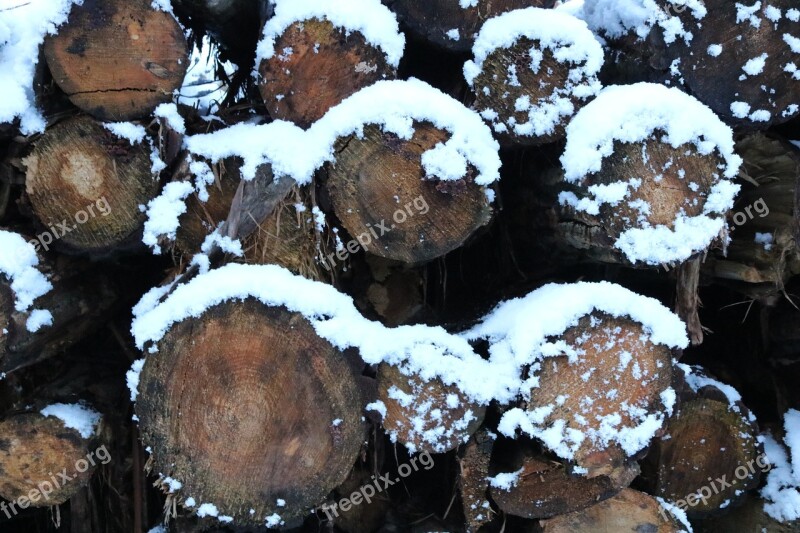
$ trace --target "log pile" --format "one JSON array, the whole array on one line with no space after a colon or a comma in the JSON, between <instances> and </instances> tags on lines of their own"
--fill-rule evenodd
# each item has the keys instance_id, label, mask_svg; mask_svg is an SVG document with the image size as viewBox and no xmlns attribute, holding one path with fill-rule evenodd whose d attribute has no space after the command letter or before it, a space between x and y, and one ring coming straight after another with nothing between
<instances>
[{"instance_id":1,"label":"log pile","mask_svg":"<svg viewBox=\"0 0 800 533\"><path fill-rule=\"evenodd\" d=\"M800 295L800 9L783 0L746 5L719 0L683 1L261 0L32 0L0 9L0 296L0 531L142 532L261 531L545 531L797 531L800 526Z\"/></svg>"}]
</instances>

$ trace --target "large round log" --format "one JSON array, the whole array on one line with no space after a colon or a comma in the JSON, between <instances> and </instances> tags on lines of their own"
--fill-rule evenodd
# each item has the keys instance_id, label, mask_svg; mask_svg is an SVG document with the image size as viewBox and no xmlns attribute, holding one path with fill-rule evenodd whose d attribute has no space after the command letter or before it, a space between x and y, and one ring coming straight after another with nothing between
<instances>
[{"instance_id":1,"label":"large round log","mask_svg":"<svg viewBox=\"0 0 800 533\"><path fill-rule=\"evenodd\" d=\"M44 54L55 81L75 105L102 120L127 120L146 117L159 104L171 101L175 90L181 86L188 64L187 42L179 25L172 15L152 6L150 0L86 0L80 4L73 5L68 22L44 42Z\"/></svg>"},{"instance_id":2,"label":"large round log","mask_svg":"<svg viewBox=\"0 0 800 533\"><path fill-rule=\"evenodd\" d=\"M361 401L356 382L342 355L314 332L305 318L280 308L271 308L252 300L222 304L172 327L158 344L159 352L146 358L140 377L136 410L144 443L152 447L153 471L181 482L180 499L186 506L215 504L220 516L230 516L239 524L263 524L266 517L277 514L285 521L301 516L323 500L328 492L343 482L355 462L363 438Z\"/></svg>"},{"instance_id":3,"label":"large round log","mask_svg":"<svg viewBox=\"0 0 800 533\"><path fill-rule=\"evenodd\" d=\"M158 193L159 181L152 171L151 148L145 141L134 142L116 135L87 116L80 116L63 121L47 131L36 143L32 153L23 160L27 168L26 191L34 214L43 227L42 238L46 237L53 247L66 252L105 255L117 249L137 245L146 216L140 209L140 205L145 205Z\"/></svg>"},{"instance_id":4,"label":"large round log","mask_svg":"<svg viewBox=\"0 0 800 533\"><path fill-rule=\"evenodd\" d=\"M476 185L469 174L459 181L442 181L426 179L421 160L422 154L447 140L448 134L427 122L414 123L414 136L406 141L373 125L365 125L363 137L349 136L338 142L336 162L329 167L327 185L336 214L346 229L357 241L368 253L412 264L425 262L445 254L460 246L479 228L490 221L492 210L484 188Z\"/></svg>"}]
</instances>

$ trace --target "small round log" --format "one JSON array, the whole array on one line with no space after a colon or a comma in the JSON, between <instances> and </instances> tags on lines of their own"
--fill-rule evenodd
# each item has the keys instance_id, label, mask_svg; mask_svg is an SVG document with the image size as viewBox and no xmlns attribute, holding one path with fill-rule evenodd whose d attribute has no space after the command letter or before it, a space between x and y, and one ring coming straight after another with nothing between
<instances>
[{"instance_id":1,"label":"small round log","mask_svg":"<svg viewBox=\"0 0 800 533\"><path fill-rule=\"evenodd\" d=\"M85 438L78 430L66 426L61 419L36 412L14 415L0 422L0 497L21 506L20 500L24 498L33 507L45 507L62 504L87 485L100 461L93 456L97 440L96 433Z\"/></svg>"},{"instance_id":2,"label":"small round log","mask_svg":"<svg viewBox=\"0 0 800 533\"><path fill-rule=\"evenodd\" d=\"M396 367L384 363L380 365L378 375L378 398L386 406L386 414L383 421L383 426L390 435L414 452L443 453L456 448L466 442L482 423L485 413L485 408L472 402L454 386L448 386L437 379L425 381L416 376L406 376Z\"/></svg>"},{"instance_id":3,"label":"small round log","mask_svg":"<svg viewBox=\"0 0 800 533\"><path fill-rule=\"evenodd\" d=\"M344 481L355 462L363 438L361 400L356 382L341 353L317 335L304 317L279 308L267 307L253 300L220 304L171 328L159 343L159 353L146 358L140 378L136 410L144 443L152 447L153 471L182 482L180 502L192 497L198 505L212 502L223 516L230 516L238 524L263 524L265 518L276 513L285 521L300 517L322 501L329 492Z\"/></svg>"},{"instance_id":4,"label":"small round log","mask_svg":"<svg viewBox=\"0 0 800 533\"><path fill-rule=\"evenodd\" d=\"M268 111L273 118L290 121L302 127L306 128L319 119L332 107L359 90L381 80L394 78L396 74L381 50L367 42L359 32L346 32L325 20L312 19L292 24L275 42L275 53L271 58L262 60L259 69L261 76L259 88Z\"/></svg>"},{"instance_id":5,"label":"small round log","mask_svg":"<svg viewBox=\"0 0 800 533\"><path fill-rule=\"evenodd\" d=\"M180 26L172 15L153 7L149 0L86 0L81 4L73 5L68 22L54 35L45 39L44 54L55 81L75 105L101 120L122 121L147 117L157 105L172 101L173 92L181 86L188 64L188 46Z\"/></svg>"},{"instance_id":6,"label":"small round log","mask_svg":"<svg viewBox=\"0 0 800 533\"><path fill-rule=\"evenodd\" d=\"M476 186L470 175L456 181L426 180L421 161L422 154L448 138L447 133L426 122L414 123L415 133L411 139L403 140L392 134L382 132L377 125L365 125L363 137L350 136L338 142L336 163L329 166L327 185L336 214L346 229L357 241L356 250L363 247L368 253L412 264L422 263L441 256L461 246L476 230L489 222L492 212L484 187Z\"/></svg>"},{"instance_id":7,"label":"small round log","mask_svg":"<svg viewBox=\"0 0 800 533\"><path fill-rule=\"evenodd\" d=\"M26 179L26 190L34 215L46 229L54 248L66 252L102 255L123 248L137 245L146 215L138 207L146 204L158 193L159 181L151 171L150 147L145 141L133 145L126 139L120 138L87 116L80 116L63 121L47 131L36 143L32 153L23 160L27 168Z\"/></svg>"},{"instance_id":8,"label":"small round log","mask_svg":"<svg viewBox=\"0 0 800 533\"><path fill-rule=\"evenodd\" d=\"M686 530L656 499L644 493L631 489L625 489L614 497L582 510L541 521L543 533L571 533L581 531L614 532L629 531L659 533L678 533Z\"/></svg>"},{"instance_id":9,"label":"small round log","mask_svg":"<svg viewBox=\"0 0 800 533\"><path fill-rule=\"evenodd\" d=\"M551 0L433 0L422 2L415 0L391 0L387 2L390 7L412 32L443 48L458 51L466 51L471 48L476 35L485 21L500 14L516 9L531 7L551 8L555 2Z\"/></svg>"}]
</instances>

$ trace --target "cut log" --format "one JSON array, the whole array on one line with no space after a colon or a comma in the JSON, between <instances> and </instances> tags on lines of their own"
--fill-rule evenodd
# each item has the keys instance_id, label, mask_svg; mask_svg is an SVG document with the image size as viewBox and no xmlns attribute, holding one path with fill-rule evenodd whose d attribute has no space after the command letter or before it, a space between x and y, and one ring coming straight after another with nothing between
<instances>
[{"instance_id":1,"label":"cut log","mask_svg":"<svg viewBox=\"0 0 800 533\"><path fill-rule=\"evenodd\" d=\"M459 461L459 472L458 481L463 510L467 524L467 532L472 533L476 532L483 526L491 522L495 514L488 499L488 480L490 463L495 436L491 434L486 430L478 430L464 447L463 453Z\"/></svg>"},{"instance_id":2,"label":"cut log","mask_svg":"<svg viewBox=\"0 0 800 533\"><path fill-rule=\"evenodd\" d=\"M344 481L355 462L363 439L361 400L356 382L341 353L317 336L305 318L280 308L267 307L253 300L220 304L171 328L158 345L159 353L146 358L140 377L136 407L143 443L152 447L152 471L181 481L180 502L213 503L221 515L233 517L237 524L263 524L266 517L277 513L285 521L302 516L322 501L329 492Z\"/></svg>"},{"instance_id":3,"label":"cut log","mask_svg":"<svg viewBox=\"0 0 800 533\"><path fill-rule=\"evenodd\" d=\"M543 533L571 533L579 531L614 532L630 531L660 533L677 533L688 530L686 526L673 517L656 499L644 493L630 489L626 489L616 496L583 510L541 521Z\"/></svg>"},{"instance_id":4,"label":"cut log","mask_svg":"<svg viewBox=\"0 0 800 533\"><path fill-rule=\"evenodd\" d=\"M306 128L323 116L329 109L359 90L379 80L395 78L396 73L381 50L366 41L359 32L342 30L326 20L313 19L293 23L275 42L276 53L270 58L262 60L258 70L261 76L259 88L268 111L273 118L290 121L302 127Z\"/></svg>"},{"instance_id":5,"label":"cut log","mask_svg":"<svg viewBox=\"0 0 800 533\"><path fill-rule=\"evenodd\" d=\"M414 33L438 45L451 50L466 51L470 49L479 30L486 20L505 12L530 6L548 8L552 7L555 2L550 0L434 0L423 2L412 0L387 0L386 2L402 22Z\"/></svg>"},{"instance_id":6,"label":"cut log","mask_svg":"<svg viewBox=\"0 0 800 533\"><path fill-rule=\"evenodd\" d=\"M139 246L145 215L140 209L140 205L146 205L158 192L159 180L151 171L151 150L146 142L132 143L128 140L117 136L89 117L82 116L66 120L47 131L36 143L32 153L23 160L27 168L26 191L33 212L44 230L39 239L45 249L50 246L64 252L101 256Z\"/></svg>"},{"instance_id":7,"label":"cut log","mask_svg":"<svg viewBox=\"0 0 800 533\"><path fill-rule=\"evenodd\" d=\"M9 501L10 512L17 515L19 508L34 507L45 507L62 504L88 484L97 465L103 461L103 452L108 453L105 448L95 457L99 443L98 432L94 427L76 429L57 416L46 416L39 412L32 412L14 415L0 422L0 496ZM99 422L99 414L93 413L97 416L95 427ZM12 504L20 507L15 510Z\"/></svg>"},{"instance_id":8,"label":"cut log","mask_svg":"<svg viewBox=\"0 0 800 533\"><path fill-rule=\"evenodd\" d=\"M741 505L731 509L729 513L722 516L709 518L701 521L697 521L693 529L699 533L728 533L734 531L750 531L764 533L797 533L799 524L790 522L782 523L775 520L764 511L765 500L749 493Z\"/></svg>"},{"instance_id":9,"label":"cut log","mask_svg":"<svg viewBox=\"0 0 800 533\"><path fill-rule=\"evenodd\" d=\"M574 453L573 461L587 470L590 477L608 473L626 464L629 455L619 443L609 441L609 433L638 426L643 413L654 413L663 400L662 394L669 388L672 377L672 355L669 348L653 343L645 333L641 325L628 318L616 318L603 313L595 313L585 317L558 338L578 355L574 359L566 355L545 359L538 373L538 387L533 387L527 409L532 412L539 410L545 413L543 425L563 424L563 431L579 431L587 436Z\"/></svg>"},{"instance_id":10,"label":"cut log","mask_svg":"<svg viewBox=\"0 0 800 533\"><path fill-rule=\"evenodd\" d=\"M449 386L436 379L426 381L417 376L405 376L399 368L386 364L381 364L378 373L378 398L386 406L386 414L383 421L384 427L393 439L402 443L412 452L443 453L456 448L467 441L482 423L486 408L471 401L454 386Z\"/></svg>"},{"instance_id":11,"label":"cut log","mask_svg":"<svg viewBox=\"0 0 800 533\"><path fill-rule=\"evenodd\" d=\"M691 9L685 9L678 15L686 31L691 33L692 37L688 44L682 39L676 40L670 52L680 59L679 70L690 92L728 122L751 128L765 129L769 126L787 121L800 114L800 73L796 64L800 56L800 45L795 44L800 33L800 20L788 12L797 5L790 0L777 0L752 6L733 3L723 0L711 0L703 3L709 15L699 20L693 16ZM661 5L668 5L668 1L661 1Z\"/></svg>"},{"instance_id":12,"label":"cut log","mask_svg":"<svg viewBox=\"0 0 800 533\"><path fill-rule=\"evenodd\" d=\"M557 141L566 135L565 126L581 106L601 89L597 76L603 63L603 49L585 25L571 16L557 11L531 8L512 11L490 20L483 26L475 47L475 59L466 63L464 69L466 79L476 96L473 107L491 124L497 138L505 144L537 145ZM514 39L510 45L497 46L496 37L501 31Z\"/></svg>"},{"instance_id":13,"label":"cut log","mask_svg":"<svg viewBox=\"0 0 800 533\"><path fill-rule=\"evenodd\" d=\"M188 64L188 49L186 40L179 25L172 15L153 7L148 0L86 0L81 4L73 5L68 22L45 41L44 54L55 81L75 105L101 120L122 121L147 117L158 104L170 102L174 91L181 86Z\"/></svg>"},{"instance_id":14,"label":"cut log","mask_svg":"<svg viewBox=\"0 0 800 533\"><path fill-rule=\"evenodd\" d=\"M516 484L508 489L493 486L490 490L492 498L503 511L511 515L529 519L541 519L578 511L584 509L613 496L629 485L639 472L638 465L634 462L623 465L607 475L588 477L568 471L564 464L548 459L543 456L532 456L524 459Z\"/></svg>"},{"instance_id":15,"label":"cut log","mask_svg":"<svg viewBox=\"0 0 800 533\"><path fill-rule=\"evenodd\" d=\"M476 230L489 222L492 212L484 187L476 186L470 174L457 181L427 180L421 162L421 155L448 138L448 134L427 122L414 123L414 136L408 140L403 140L392 134L382 132L378 126L366 125L362 139L353 135L340 140L337 149L336 163L329 167L327 185L336 215L353 238L353 249L364 248L368 253L412 264L422 263L443 255L462 245Z\"/></svg>"}]
</instances>

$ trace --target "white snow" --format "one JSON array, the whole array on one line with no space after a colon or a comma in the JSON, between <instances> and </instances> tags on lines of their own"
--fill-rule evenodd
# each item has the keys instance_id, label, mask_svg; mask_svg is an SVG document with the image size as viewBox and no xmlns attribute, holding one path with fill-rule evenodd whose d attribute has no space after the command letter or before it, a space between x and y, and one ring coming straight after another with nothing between
<instances>
[{"instance_id":1,"label":"white snow","mask_svg":"<svg viewBox=\"0 0 800 533\"><path fill-rule=\"evenodd\" d=\"M265 522L266 527L270 528L274 528L284 524L284 522L281 517L281 516L274 512L272 515L266 517Z\"/></svg>"},{"instance_id":2,"label":"white snow","mask_svg":"<svg viewBox=\"0 0 800 533\"><path fill-rule=\"evenodd\" d=\"M155 108L154 113L156 117L164 118L169 126L178 133L185 134L186 130L184 118L181 116L175 103L162 103Z\"/></svg>"},{"instance_id":3,"label":"white snow","mask_svg":"<svg viewBox=\"0 0 800 533\"><path fill-rule=\"evenodd\" d=\"M719 44L713 44L708 46L707 50L707 54L713 57L717 57L721 54L723 47Z\"/></svg>"},{"instance_id":4,"label":"white snow","mask_svg":"<svg viewBox=\"0 0 800 533\"><path fill-rule=\"evenodd\" d=\"M131 122L115 122L113 123L103 123L102 125L113 134L118 137L126 139L133 145L140 143L146 138L147 134L146 130L142 125Z\"/></svg>"},{"instance_id":5,"label":"white snow","mask_svg":"<svg viewBox=\"0 0 800 533\"><path fill-rule=\"evenodd\" d=\"M152 0L151 6L155 9L174 15L172 8L171 1L169 0Z\"/></svg>"},{"instance_id":6,"label":"white snow","mask_svg":"<svg viewBox=\"0 0 800 533\"><path fill-rule=\"evenodd\" d=\"M740 394L734 387L709 377L701 367L688 365L680 363L677 365L684 373L686 382L693 391L697 392L704 387L710 386L715 388L724 394L728 402L730 410L742 414L738 404L742 399ZM748 418L752 423L756 420L754 415L750 413Z\"/></svg>"},{"instance_id":7,"label":"white snow","mask_svg":"<svg viewBox=\"0 0 800 533\"><path fill-rule=\"evenodd\" d=\"M372 410L377 412L384 418L386 417L387 409L383 401L377 400L374 402L369 403L365 406L365 410L369 411Z\"/></svg>"},{"instance_id":8,"label":"white snow","mask_svg":"<svg viewBox=\"0 0 800 533\"><path fill-rule=\"evenodd\" d=\"M603 63L603 49L584 22L562 11L532 7L507 12L486 21L480 31L473 47L473 59L464 64L464 75L469 85L473 86L475 77L481 73L485 59L496 50L511 48L523 37L537 42L529 52L532 70L537 73L544 50L548 51L558 62L569 66L568 78L564 86L553 88L552 94L535 102L517 100L516 109L520 112L528 111L528 121L520 122L515 118L513 123L498 121L495 113L494 127L496 131L512 129L519 135L529 136L550 134L557 125L575 112L571 97L584 100L595 96L602 87L596 77Z\"/></svg>"},{"instance_id":9,"label":"white snow","mask_svg":"<svg viewBox=\"0 0 800 533\"><path fill-rule=\"evenodd\" d=\"M195 43L189 61L189 65L177 98L178 103L197 108L201 115L207 115L222 102L226 95L228 87L224 81L217 79L216 70L217 57L215 47L207 35L202 38L199 48ZM225 61L220 64L229 78L236 72L236 67L229 61Z\"/></svg>"},{"instance_id":10,"label":"white snow","mask_svg":"<svg viewBox=\"0 0 800 533\"><path fill-rule=\"evenodd\" d=\"M131 401L135 402L138 395L138 389L140 374L143 368L145 361L143 358L135 361L132 365L131 369L126 372L126 382L131 394Z\"/></svg>"},{"instance_id":11,"label":"white snow","mask_svg":"<svg viewBox=\"0 0 800 533\"><path fill-rule=\"evenodd\" d=\"M186 181L176 181L167 184L161 194L149 202L147 206L147 219L144 226L143 242L152 249L154 254L161 255L161 250L158 241L161 236L165 236L173 241L176 237L176 233L179 226L179 217L187 211L185 200L195 190L193 185Z\"/></svg>"},{"instance_id":12,"label":"white snow","mask_svg":"<svg viewBox=\"0 0 800 533\"><path fill-rule=\"evenodd\" d=\"M739 186L724 178L735 178L742 161L734 151L733 132L709 108L680 90L657 84L639 83L631 85L606 87L597 97L578 112L567 127L567 142L561 161L567 182L578 183L600 169L604 158L612 154L615 141L626 143L636 143L651 139L658 131L660 141L676 148L684 144L693 144L700 154L716 153L726 162L704 204L702 214L694 217L679 214L674 223L674 229L661 226L651 227L643 220L638 223L643 227L632 227L621 234L615 245L633 263L640 261L652 265L685 260L694 253L705 249L726 228L725 215L732 207ZM561 195L560 202L578 207L583 199L568 193ZM597 210L595 203L603 203L603 198L590 198L581 208L590 212Z\"/></svg>"},{"instance_id":13,"label":"white snow","mask_svg":"<svg viewBox=\"0 0 800 533\"><path fill-rule=\"evenodd\" d=\"M186 145L190 151L216 162L224 157L239 156L245 160L242 169L243 179L252 179L259 165L269 163L276 177L289 176L300 184L309 184L315 170L335 158L333 146L338 138L353 134L361 135L364 125L374 124L407 140L414 134L413 121L426 121L451 133L451 138L422 154L422 163L428 177L446 180L462 179L467 171L467 164L472 164L479 171L474 182L479 185L487 185L499 179L500 158L498 154L499 146L479 115L456 100L425 83L415 79L403 81L381 81L359 91L328 111L322 118L305 131L288 122L276 121L265 125L239 124L208 134L197 135L187 138Z\"/></svg>"},{"instance_id":14,"label":"white snow","mask_svg":"<svg viewBox=\"0 0 800 533\"><path fill-rule=\"evenodd\" d=\"M46 125L45 120L35 105L33 82L39 57L39 49L47 34L56 34L58 26L66 21L73 3L81 4L83 0L4 0L0 12L0 95L0 123L9 123L19 116L21 132L26 135L44 131Z\"/></svg>"},{"instance_id":15,"label":"white snow","mask_svg":"<svg viewBox=\"0 0 800 533\"><path fill-rule=\"evenodd\" d=\"M210 503L203 503L198 507L196 512L197 516L202 518L207 516L214 517L218 517L219 513L218 509L214 504Z\"/></svg>"},{"instance_id":16,"label":"white snow","mask_svg":"<svg viewBox=\"0 0 800 533\"><path fill-rule=\"evenodd\" d=\"M99 413L83 404L71 404L58 403L47 406L39 412L46 417L52 416L61 420L64 426L76 430L84 438L89 438L94 434L102 416Z\"/></svg>"},{"instance_id":17,"label":"white snow","mask_svg":"<svg viewBox=\"0 0 800 533\"><path fill-rule=\"evenodd\" d=\"M679 37L689 44L693 37L692 33L684 28L683 24L677 14L681 12L690 13L695 20L700 21L707 15L707 10L702 0L667 0L662 8L656 0L586 0L582 10L576 14L585 20L593 31L611 38L620 38L632 31L641 39L646 38L655 26L663 30L665 43L671 44Z\"/></svg>"},{"instance_id":18,"label":"white snow","mask_svg":"<svg viewBox=\"0 0 800 533\"><path fill-rule=\"evenodd\" d=\"M44 295L53 288L51 282L37 269L39 262L35 247L18 234L0 229L0 274L5 275L10 282L10 287L14 294L14 307L17 312L26 312L33 304L34 300ZM53 317L49 310L33 310L28 318L27 327L28 331L34 332L43 326L52 324Z\"/></svg>"},{"instance_id":19,"label":"white snow","mask_svg":"<svg viewBox=\"0 0 800 533\"><path fill-rule=\"evenodd\" d=\"M765 435L761 437L764 446L764 450L771 467L767 477L766 485L762 488L760 493L765 502L764 509L766 513L776 520L783 522L787 522L800 519L800 411L789 409L784 416L784 425L785 435L783 440L787 447L788 451L770 435Z\"/></svg>"},{"instance_id":20,"label":"white snow","mask_svg":"<svg viewBox=\"0 0 800 533\"><path fill-rule=\"evenodd\" d=\"M665 500L660 497L656 496L656 499L664 509L668 512L684 526L685 529L679 533L693 533L693 529L686 513L683 509Z\"/></svg>"},{"instance_id":21,"label":"white snow","mask_svg":"<svg viewBox=\"0 0 800 533\"><path fill-rule=\"evenodd\" d=\"M275 53L275 42L288 27L295 23L313 19L326 20L347 33L358 32L363 35L367 42L381 49L386 56L388 64L396 68L403 55L405 44L405 37L399 30L399 26L394 14L378 0L278 0L274 0L274 15L264 26L262 38L258 45L256 57L256 66L263 59L270 59Z\"/></svg>"},{"instance_id":22,"label":"white snow","mask_svg":"<svg viewBox=\"0 0 800 533\"><path fill-rule=\"evenodd\" d=\"M774 240L772 233L759 233L758 231L755 235L755 242L763 246L765 251L769 251L772 249Z\"/></svg>"},{"instance_id":23,"label":"white snow","mask_svg":"<svg viewBox=\"0 0 800 533\"><path fill-rule=\"evenodd\" d=\"M500 473L492 477L486 478L490 486L504 490L509 491L518 484L520 474L525 470L522 468L517 471L506 473Z\"/></svg>"},{"instance_id":24,"label":"white snow","mask_svg":"<svg viewBox=\"0 0 800 533\"><path fill-rule=\"evenodd\" d=\"M746 62L742 69L745 73L751 76L755 76L762 73L768 57L768 53L764 53L759 56L751 59Z\"/></svg>"}]
</instances>

